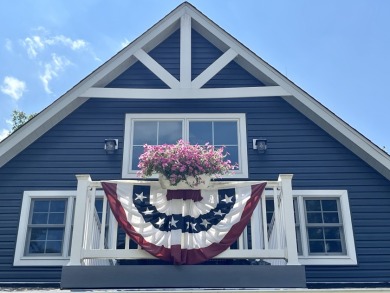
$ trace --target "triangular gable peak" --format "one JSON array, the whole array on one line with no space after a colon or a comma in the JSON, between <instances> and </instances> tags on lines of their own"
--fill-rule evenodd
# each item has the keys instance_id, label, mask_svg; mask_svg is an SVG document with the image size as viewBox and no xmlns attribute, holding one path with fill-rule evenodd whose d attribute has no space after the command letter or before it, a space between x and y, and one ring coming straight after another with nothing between
<instances>
[{"instance_id":1,"label":"triangular gable peak","mask_svg":"<svg viewBox=\"0 0 390 293\"><path fill-rule=\"evenodd\" d=\"M81 95L83 97L106 98L120 98L124 99L141 98L183 99L188 98L219 98L289 96L289 93L279 86L260 70L250 64L240 52L245 52L240 44L225 33L219 37L215 36L215 32L222 30L210 21L203 15L188 3L184 3L175 10L151 30L123 50L124 59L118 60L110 73ZM136 88L113 88L107 84L137 62L140 62L164 83L169 88L150 89ZM205 88L205 85L231 62L235 62L259 80L261 86L255 87L225 88ZM205 38L221 51L221 55L193 79L192 60L192 36L195 32ZM150 52L173 34L180 34L179 41L179 75L175 76L153 57ZM159 32L157 36L155 31Z\"/></svg>"},{"instance_id":2,"label":"triangular gable peak","mask_svg":"<svg viewBox=\"0 0 390 293\"><path fill-rule=\"evenodd\" d=\"M390 179L390 157L383 151L301 89L222 29L190 4L186 2L179 6L150 29L105 63L43 111L28 123L5 140L0 145L0 167L6 163L39 137L90 98L153 99L183 99L188 98L205 99L209 98L270 97L281 97L326 131L387 178ZM151 89L137 88L124 88L108 86L111 82L137 62L141 63L164 84L164 88ZM233 88L209 88L205 85L231 62L235 62L260 82L259 86ZM221 55L195 77L192 76L192 36L193 31L206 39L221 51ZM173 74L151 56L150 52L175 32L180 32L179 74Z\"/></svg>"}]
</instances>

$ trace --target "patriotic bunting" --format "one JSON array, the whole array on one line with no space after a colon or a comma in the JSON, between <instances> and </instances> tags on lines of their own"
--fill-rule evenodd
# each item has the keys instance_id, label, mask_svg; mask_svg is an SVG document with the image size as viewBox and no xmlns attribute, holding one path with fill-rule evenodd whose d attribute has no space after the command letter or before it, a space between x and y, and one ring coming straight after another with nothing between
<instances>
[{"instance_id":1,"label":"patriotic bunting","mask_svg":"<svg viewBox=\"0 0 390 293\"><path fill-rule=\"evenodd\" d=\"M223 188L214 188L207 190L163 190L157 182L140 183L139 181L107 181L101 183L108 200L109 204L118 223L131 238L146 251L158 258L178 264L195 264L203 262L219 254L230 247L238 238L250 220L253 211L257 205L267 183L253 184L242 182L230 185L221 185Z\"/></svg>"}]
</instances>

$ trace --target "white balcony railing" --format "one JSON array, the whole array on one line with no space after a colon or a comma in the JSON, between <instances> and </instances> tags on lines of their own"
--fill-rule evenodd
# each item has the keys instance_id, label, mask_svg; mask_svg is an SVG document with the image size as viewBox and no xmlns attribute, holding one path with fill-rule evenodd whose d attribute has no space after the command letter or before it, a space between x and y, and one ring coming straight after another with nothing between
<instances>
[{"instance_id":1,"label":"white balcony railing","mask_svg":"<svg viewBox=\"0 0 390 293\"><path fill-rule=\"evenodd\" d=\"M235 249L230 248L214 258L233 259L261 259L275 265L285 264L290 265L299 265L297 251L292 192L292 175L280 175L278 181L268 181L265 192L253 213L250 223L239 238ZM73 233L71 247L71 253L69 265L113 265L117 259L150 259L155 258L140 248L129 248L130 240L127 234L125 238L123 248L117 248L118 230L118 225L109 208L106 197L104 195L101 213L101 219L99 219L95 206L95 202L101 188L100 181L92 181L89 175L77 175L78 181ZM273 211L267 211L266 201L273 200ZM267 221L267 212L272 215L272 221Z\"/></svg>"}]
</instances>

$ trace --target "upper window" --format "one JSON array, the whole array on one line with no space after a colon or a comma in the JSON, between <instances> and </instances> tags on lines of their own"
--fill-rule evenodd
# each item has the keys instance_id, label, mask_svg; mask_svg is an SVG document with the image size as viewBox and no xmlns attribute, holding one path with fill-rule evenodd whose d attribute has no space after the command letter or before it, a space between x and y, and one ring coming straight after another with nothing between
<instances>
[{"instance_id":1,"label":"upper window","mask_svg":"<svg viewBox=\"0 0 390 293\"><path fill-rule=\"evenodd\" d=\"M248 178L247 155L246 129L245 114L126 114L126 120L124 146L123 171L122 177L127 178L136 177L136 173L138 169L139 156L143 153L143 144L154 145L173 144L182 139L191 143L203 145L208 143L217 147L224 146L226 152L228 153L227 158L234 164L238 164L238 170L235 171L234 177L239 178Z\"/></svg>"}]
</instances>

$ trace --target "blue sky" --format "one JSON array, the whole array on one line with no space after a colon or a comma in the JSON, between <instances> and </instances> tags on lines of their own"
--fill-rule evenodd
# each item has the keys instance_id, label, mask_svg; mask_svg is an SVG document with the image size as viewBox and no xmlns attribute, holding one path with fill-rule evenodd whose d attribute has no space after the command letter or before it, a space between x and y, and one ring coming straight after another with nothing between
<instances>
[{"instance_id":1,"label":"blue sky","mask_svg":"<svg viewBox=\"0 0 390 293\"><path fill-rule=\"evenodd\" d=\"M390 82L390 1L386 0L293 0L192 0L192 4L233 36L348 123L380 147L386 146L388 153L390 148L390 94L387 89ZM12 110L17 109L29 114L41 111L126 45L148 29L182 2L174 0L112 0L108 1L94 0L3 0L0 14L0 141L11 128L10 122Z\"/></svg>"}]
</instances>

